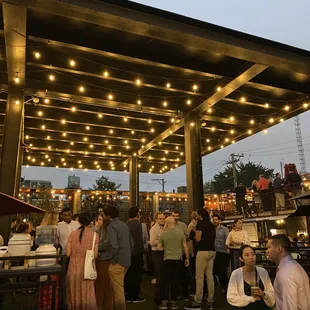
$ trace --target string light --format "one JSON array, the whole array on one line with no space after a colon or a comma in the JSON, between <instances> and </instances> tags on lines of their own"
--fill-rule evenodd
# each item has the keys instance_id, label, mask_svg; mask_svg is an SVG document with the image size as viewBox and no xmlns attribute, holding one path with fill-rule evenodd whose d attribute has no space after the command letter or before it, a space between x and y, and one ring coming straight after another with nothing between
<instances>
[{"instance_id":1,"label":"string light","mask_svg":"<svg viewBox=\"0 0 310 310\"><path fill-rule=\"evenodd\" d=\"M62 124L66 124L66 120L64 119L62 119L61 122Z\"/></svg>"},{"instance_id":2,"label":"string light","mask_svg":"<svg viewBox=\"0 0 310 310\"><path fill-rule=\"evenodd\" d=\"M229 138L225 138L225 142L229 142L230 139Z\"/></svg>"},{"instance_id":3,"label":"string light","mask_svg":"<svg viewBox=\"0 0 310 310\"><path fill-rule=\"evenodd\" d=\"M110 129L109 132L111 134L115 133L114 132L113 129Z\"/></svg>"},{"instance_id":4,"label":"string light","mask_svg":"<svg viewBox=\"0 0 310 310\"><path fill-rule=\"evenodd\" d=\"M85 128L88 132L90 130L90 126L86 126Z\"/></svg>"},{"instance_id":5,"label":"string light","mask_svg":"<svg viewBox=\"0 0 310 310\"><path fill-rule=\"evenodd\" d=\"M163 104L164 107L167 107L168 104L167 101L164 101Z\"/></svg>"},{"instance_id":6,"label":"string light","mask_svg":"<svg viewBox=\"0 0 310 310\"><path fill-rule=\"evenodd\" d=\"M29 139L29 135L26 135L25 138L27 141Z\"/></svg>"},{"instance_id":7,"label":"string light","mask_svg":"<svg viewBox=\"0 0 310 310\"><path fill-rule=\"evenodd\" d=\"M89 140L87 139L89 138L85 137L82 139L86 142Z\"/></svg>"},{"instance_id":8,"label":"string light","mask_svg":"<svg viewBox=\"0 0 310 310\"><path fill-rule=\"evenodd\" d=\"M17 75L14 80L15 83L18 84L20 83L20 79Z\"/></svg>"},{"instance_id":9,"label":"string light","mask_svg":"<svg viewBox=\"0 0 310 310\"><path fill-rule=\"evenodd\" d=\"M109 140L106 140L104 141L106 145L107 144L109 143Z\"/></svg>"},{"instance_id":10,"label":"string light","mask_svg":"<svg viewBox=\"0 0 310 310\"><path fill-rule=\"evenodd\" d=\"M63 137L66 137L67 135L66 131L65 133L64 131L62 134Z\"/></svg>"},{"instance_id":11,"label":"string light","mask_svg":"<svg viewBox=\"0 0 310 310\"><path fill-rule=\"evenodd\" d=\"M166 85L167 88L170 88L171 86L170 82L169 84L168 82Z\"/></svg>"},{"instance_id":12,"label":"string light","mask_svg":"<svg viewBox=\"0 0 310 310\"><path fill-rule=\"evenodd\" d=\"M34 55L36 59L40 59L41 58L41 54L39 52L35 52Z\"/></svg>"},{"instance_id":13,"label":"string light","mask_svg":"<svg viewBox=\"0 0 310 310\"><path fill-rule=\"evenodd\" d=\"M148 119L148 123L151 124L152 122L152 120L150 119Z\"/></svg>"},{"instance_id":14,"label":"string light","mask_svg":"<svg viewBox=\"0 0 310 310\"><path fill-rule=\"evenodd\" d=\"M127 122L128 120L129 119L125 116L123 119L124 122Z\"/></svg>"},{"instance_id":15,"label":"string light","mask_svg":"<svg viewBox=\"0 0 310 310\"><path fill-rule=\"evenodd\" d=\"M211 146L208 146L208 147L209 152L212 148Z\"/></svg>"},{"instance_id":16,"label":"string light","mask_svg":"<svg viewBox=\"0 0 310 310\"><path fill-rule=\"evenodd\" d=\"M309 104L308 103L304 103L303 106L304 108L308 108L309 106Z\"/></svg>"},{"instance_id":17,"label":"string light","mask_svg":"<svg viewBox=\"0 0 310 310\"><path fill-rule=\"evenodd\" d=\"M214 132L216 131L216 129L213 125L213 127L211 127L211 131Z\"/></svg>"},{"instance_id":18,"label":"string light","mask_svg":"<svg viewBox=\"0 0 310 310\"><path fill-rule=\"evenodd\" d=\"M98 118L102 119L103 118L103 114L101 113L99 113L98 116Z\"/></svg>"},{"instance_id":19,"label":"string light","mask_svg":"<svg viewBox=\"0 0 310 310\"><path fill-rule=\"evenodd\" d=\"M17 99L15 102L16 105L19 105L20 103L19 99L18 101Z\"/></svg>"},{"instance_id":20,"label":"string light","mask_svg":"<svg viewBox=\"0 0 310 310\"><path fill-rule=\"evenodd\" d=\"M255 120L251 119L250 122L251 125L255 124Z\"/></svg>"},{"instance_id":21,"label":"string light","mask_svg":"<svg viewBox=\"0 0 310 310\"><path fill-rule=\"evenodd\" d=\"M248 130L248 134L252 134L252 130Z\"/></svg>"},{"instance_id":22,"label":"string light","mask_svg":"<svg viewBox=\"0 0 310 310\"><path fill-rule=\"evenodd\" d=\"M284 119L282 117L279 121L280 123L284 122Z\"/></svg>"},{"instance_id":23,"label":"string light","mask_svg":"<svg viewBox=\"0 0 310 310\"><path fill-rule=\"evenodd\" d=\"M286 105L284 108L285 111L289 111L290 110L290 106Z\"/></svg>"},{"instance_id":24,"label":"string light","mask_svg":"<svg viewBox=\"0 0 310 310\"><path fill-rule=\"evenodd\" d=\"M266 129L262 132L265 134L269 133L268 132L268 130Z\"/></svg>"},{"instance_id":25,"label":"string light","mask_svg":"<svg viewBox=\"0 0 310 310\"><path fill-rule=\"evenodd\" d=\"M105 78L109 77L109 72L108 71L104 71L103 73L104 77L107 77Z\"/></svg>"},{"instance_id":26,"label":"string light","mask_svg":"<svg viewBox=\"0 0 310 310\"><path fill-rule=\"evenodd\" d=\"M234 144L235 142L235 140L231 140L233 141L230 143Z\"/></svg>"},{"instance_id":27,"label":"string light","mask_svg":"<svg viewBox=\"0 0 310 310\"><path fill-rule=\"evenodd\" d=\"M45 130L46 128L45 124L44 126L43 124L41 127L42 130Z\"/></svg>"},{"instance_id":28,"label":"string light","mask_svg":"<svg viewBox=\"0 0 310 310\"><path fill-rule=\"evenodd\" d=\"M208 108L207 112L209 113L209 114L213 112L212 108Z\"/></svg>"},{"instance_id":29,"label":"string light","mask_svg":"<svg viewBox=\"0 0 310 310\"><path fill-rule=\"evenodd\" d=\"M224 145L223 145L220 146L222 150L224 147Z\"/></svg>"},{"instance_id":30,"label":"string light","mask_svg":"<svg viewBox=\"0 0 310 310\"><path fill-rule=\"evenodd\" d=\"M80 86L78 90L80 91L78 92L84 93L85 91L85 87L84 86Z\"/></svg>"},{"instance_id":31,"label":"string light","mask_svg":"<svg viewBox=\"0 0 310 310\"><path fill-rule=\"evenodd\" d=\"M188 99L186 103L188 104L186 105L191 105L192 101L191 103L191 100Z\"/></svg>"},{"instance_id":32,"label":"string light","mask_svg":"<svg viewBox=\"0 0 310 310\"><path fill-rule=\"evenodd\" d=\"M50 136L47 136L47 140L50 140Z\"/></svg>"},{"instance_id":33,"label":"string light","mask_svg":"<svg viewBox=\"0 0 310 310\"><path fill-rule=\"evenodd\" d=\"M71 109L72 112L76 112L76 107L74 105Z\"/></svg>"},{"instance_id":34,"label":"string light","mask_svg":"<svg viewBox=\"0 0 310 310\"><path fill-rule=\"evenodd\" d=\"M170 121L172 122L170 123L172 123L176 122L175 121L174 117L173 119L172 117Z\"/></svg>"},{"instance_id":35,"label":"string light","mask_svg":"<svg viewBox=\"0 0 310 310\"><path fill-rule=\"evenodd\" d=\"M55 81L55 76L51 74L50 76L49 74L49 80L51 81Z\"/></svg>"},{"instance_id":36,"label":"string light","mask_svg":"<svg viewBox=\"0 0 310 310\"><path fill-rule=\"evenodd\" d=\"M229 120L233 122L235 119L232 115L229 119Z\"/></svg>"},{"instance_id":37,"label":"string light","mask_svg":"<svg viewBox=\"0 0 310 310\"><path fill-rule=\"evenodd\" d=\"M45 98L44 101L45 104L49 104L50 102L51 101L47 98Z\"/></svg>"},{"instance_id":38,"label":"string light","mask_svg":"<svg viewBox=\"0 0 310 310\"><path fill-rule=\"evenodd\" d=\"M194 91L197 91L198 89L198 85L196 84L194 84L192 88L193 88Z\"/></svg>"},{"instance_id":39,"label":"string light","mask_svg":"<svg viewBox=\"0 0 310 310\"><path fill-rule=\"evenodd\" d=\"M40 110L39 112L38 110L38 114L37 112L38 116L43 116L43 112Z\"/></svg>"},{"instance_id":40,"label":"string light","mask_svg":"<svg viewBox=\"0 0 310 310\"><path fill-rule=\"evenodd\" d=\"M270 118L269 121L270 123L274 123L274 118Z\"/></svg>"},{"instance_id":41,"label":"string light","mask_svg":"<svg viewBox=\"0 0 310 310\"><path fill-rule=\"evenodd\" d=\"M142 82L140 81L142 80L138 79L136 81L136 85L139 86L140 86Z\"/></svg>"},{"instance_id":42,"label":"string light","mask_svg":"<svg viewBox=\"0 0 310 310\"><path fill-rule=\"evenodd\" d=\"M194 121L193 123L192 121L190 124L191 127L194 127L195 125Z\"/></svg>"},{"instance_id":43,"label":"string light","mask_svg":"<svg viewBox=\"0 0 310 310\"><path fill-rule=\"evenodd\" d=\"M209 143L210 141L210 139L206 139L206 142Z\"/></svg>"},{"instance_id":44,"label":"string light","mask_svg":"<svg viewBox=\"0 0 310 310\"><path fill-rule=\"evenodd\" d=\"M109 94L108 97L109 100L113 100L114 96L111 94Z\"/></svg>"},{"instance_id":45,"label":"string light","mask_svg":"<svg viewBox=\"0 0 310 310\"><path fill-rule=\"evenodd\" d=\"M221 91L221 87L219 85L217 88L217 92Z\"/></svg>"},{"instance_id":46,"label":"string light","mask_svg":"<svg viewBox=\"0 0 310 310\"><path fill-rule=\"evenodd\" d=\"M132 129L131 134L134 135L135 133L134 129L133 131Z\"/></svg>"},{"instance_id":47,"label":"string light","mask_svg":"<svg viewBox=\"0 0 310 310\"><path fill-rule=\"evenodd\" d=\"M70 142L70 145L73 146L74 144L74 142Z\"/></svg>"},{"instance_id":48,"label":"string light","mask_svg":"<svg viewBox=\"0 0 310 310\"><path fill-rule=\"evenodd\" d=\"M245 97L241 97L240 101L243 102L247 101L246 100L246 98Z\"/></svg>"},{"instance_id":49,"label":"string light","mask_svg":"<svg viewBox=\"0 0 310 310\"><path fill-rule=\"evenodd\" d=\"M236 131L232 129L231 131L230 129L230 134L234 134L235 132Z\"/></svg>"},{"instance_id":50,"label":"string light","mask_svg":"<svg viewBox=\"0 0 310 310\"><path fill-rule=\"evenodd\" d=\"M156 132L155 131L154 127L153 129L152 127L150 131L152 132L150 133L152 133Z\"/></svg>"},{"instance_id":51,"label":"string light","mask_svg":"<svg viewBox=\"0 0 310 310\"><path fill-rule=\"evenodd\" d=\"M269 108L269 104L267 103L266 102L264 106L266 109Z\"/></svg>"},{"instance_id":52,"label":"string light","mask_svg":"<svg viewBox=\"0 0 310 310\"><path fill-rule=\"evenodd\" d=\"M75 67L76 64L75 60L70 60L69 63L71 67Z\"/></svg>"},{"instance_id":53,"label":"string light","mask_svg":"<svg viewBox=\"0 0 310 310\"><path fill-rule=\"evenodd\" d=\"M137 100L137 104L140 105L142 104L142 101L141 100Z\"/></svg>"}]
</instances>

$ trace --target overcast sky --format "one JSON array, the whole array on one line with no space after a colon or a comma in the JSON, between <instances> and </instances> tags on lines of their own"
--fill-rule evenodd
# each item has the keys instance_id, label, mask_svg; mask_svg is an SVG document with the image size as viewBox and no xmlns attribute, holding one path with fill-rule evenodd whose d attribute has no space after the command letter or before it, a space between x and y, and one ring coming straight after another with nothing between
<instances>
[{"instance_id":1,"label":"overcast sky","mask_svg":"<svg viewBox=\"0 0 310 310\"><path fill-rule=\"evenodd\" d=\"M308 17L310 10L310 0L304 0L295 1L289 0L262 0L258 1L236 0L209 1L203 0L146 0L142 1L134 1L208 22L287 44L305 49L310 51L310 42L309 38L310 28ZM229 156L232 152L244 153L244 162L250 160L280 171L280 161L289 162L295 162L299 168L299 163L293 119L271 128L267 134L259 133L214 153L203 158L203 166L204 180L210 180L216 173L224 168ZM158 183L150 180L159 177L167 180L166 191L171 191L178 186L186 185L185 165L173 171L162 175L140 174L140 191L158 191L162 189ZM40 168L23 168L22 175L29 179L50 180L55 188L64 188L67 184L67 176L72 173L66 169ZM128 189L129 181L129 173L117 172L104 172L76 170L73 173L81 177L81 188L91 187L95 180L103 174L113 181L122 184L122 189ZM310 111L300 115L304 146L308 169L310 170Z\"/></svg>"}]
</instances>

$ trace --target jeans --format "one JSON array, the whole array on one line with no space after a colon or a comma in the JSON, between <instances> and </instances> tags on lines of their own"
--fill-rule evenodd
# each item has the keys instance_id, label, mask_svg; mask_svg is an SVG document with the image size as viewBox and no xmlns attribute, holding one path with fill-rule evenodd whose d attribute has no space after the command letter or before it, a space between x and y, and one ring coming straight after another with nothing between
<instances>
[{"instance_id":1,"label":"jeans","mask_svg":"<svg viewBox=\"0 0 310 310\"><path fill-rule=\"evenodd\" d=\"M196 258L196 287L195 302L200 303L202 303L204 284L204 275L206 278L208 289L208 297L207 301L209 302L213 302L214 294L214 284L213 269L214 261L216 253L215 251L198 251Z\"/></svg>"},{"instance_id":2,"label":"jeans","mask_svg":"<svg viewBox=\"0 0 310 310\"><path fill-rule=\"evenodd\" d=\"M189 275L189 267L186 267L184 263L186 258L185 254L184 253L182 259L183 261L180 267L181 268L180 271L181 288L181 292L180 292L184 299L189 298L189 284L190 280Z\"/></svg>"},{"instance_id":3,"label":"jeans","mask_svg":"<svg viewBox=\"0 0 310 310\"><path fill-rule=\"evenodd\" d=\"M154 271L154 275L156 279L155 290L155 301L159 301L158 302L162 300L162 280L163 272L164 252L162 251L152 251L151 254L153 265Z\"/></svg>"},{"instance_id":4,"label":"jeans","mask_svg":"<svg viewBox=\"0 0 310 310\"><path fill-rule=\"evenodd\" d=\"M111 282L115 310L126 310L126 304L124 292L124 280L127 269L123 266L118 264L111 264L108 270Z\"/></svg>"},{"instance_id":5,"label":"jeans","mask_svg":"<svg viewBox=\"0 0 310 310\"><path fill-rule=\"evenodd\" d=\"M136 300L139 298L141 282L142 282L143 268L143 253L139 253L139 254L131 256L131 266L129 267L125 277L125 286L126 296L127 300Z\"/></svg>"},{"instance_id":6,"label":"jeans","mask_svg":"<svg viewBox=\"0 0 310 310\"><path fill-rule=\"evenodd\" d=\"M214 262L214 273L217 277L218 276L221 286L223 289L227 289L229 280L228 282L227 269L226 267L227 263L227 253L216 252L216 256Z\"/></svg>"},{"instance_id":7,"label":"jeans","mask_svg":"<svg viewBox=\"0 0 310 310\"><path fill-rule=\"evenodd\" d=\"M184 263L180 260L164 260L163 265L163 300L168 301L176 301L178 297L180 289L180 276L181 264Z\"/></svg>"}]
</instances>

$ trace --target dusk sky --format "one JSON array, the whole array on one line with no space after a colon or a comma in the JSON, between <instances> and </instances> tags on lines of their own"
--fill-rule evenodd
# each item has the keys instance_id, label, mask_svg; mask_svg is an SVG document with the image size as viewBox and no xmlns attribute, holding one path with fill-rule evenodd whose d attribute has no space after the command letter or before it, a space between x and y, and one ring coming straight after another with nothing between
<instances>
[{"instance_id":1,"label":"dusk sky","mask_svg":"<svg viewBox=\"0 0 310 310\"><path fill-rule=\"evenodd\" d=\"M225 1L213 1L197 0L193 1L183 0L145 0L143 1L134 1L208 22L287 44L305 49L310 51L310 42L309 38L310 28L308 17L310 10L310 0L298 0L298 7L295 1L287 0L273 0L249 1L245 0ZM230 154L234 152L244 154L243 162L252 161L280 171L280 161L293 162L299 167L299 160L293 119L270 128L267 134L259 133L226 148L203 157L203 168L204 180L211 180L216 173L224 168ZM51 180L54 188L62 188L67 186L67 175L74 174L81 177L81 188L90 188L101 175L109 176L110 180L122 184L122 189L128 189L129 183L129 174L124 172L92 171L76 170L72 172L67 169L33 167L27 168L23 167L22 175L28 179ZM156 182L150 180L153 178L164 178L167 182L165 191L171 191L179 186L186 185L185 165L175 170L162 175L148 174L140 174L140 191L159 191L162 187ZM308 170L310 170L310 111L300 115L304 147Z\"/></svg>"}]
</instances>

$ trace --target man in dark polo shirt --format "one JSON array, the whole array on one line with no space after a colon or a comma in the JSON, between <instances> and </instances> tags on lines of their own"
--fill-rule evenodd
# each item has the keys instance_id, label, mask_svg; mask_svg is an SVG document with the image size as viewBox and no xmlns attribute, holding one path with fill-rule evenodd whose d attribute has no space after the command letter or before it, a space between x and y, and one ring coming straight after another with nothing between
<instances>
[{"instance_id":1,"label":"man in dark polo shirt","mask_svg":"<svg viewBox=\"0 0 310 310\"><path fill-rule=\"evenodd\" d=\"M196 227L195 239L197 243L197 248L198 250L196 258L196 292L194 302L189 306L183 307L186 309L201 309L204 287L204 277L206 274L206 278L208 289L208 294L207 303L208 309L213 309L214 287L213 267L216 254L215 249L215 245L216 231L214 226L211 222L209 212L203 208L197 210L198 218L199 220Z\"/></svg>"},{"instance_id":2,"label":"man in dark polo shirt","mask_svg":"<svg viewBox=\"0 0 310 310\"><path fill-rule=\"evenodd\" d=\"M140 215L138 207L131 207L128 212L129 216L129 219L126 223L129 229L131 236L133 240L134 244L131 254L131 266L129 267L125 277L125 286L126 298L127 302L138 303L146 301L146 299L139 297L142 279L143 271L143 261L144 247L143 238L142 225L140 221Z\"/></svg>"}]
</instances>

